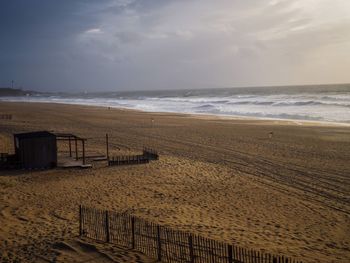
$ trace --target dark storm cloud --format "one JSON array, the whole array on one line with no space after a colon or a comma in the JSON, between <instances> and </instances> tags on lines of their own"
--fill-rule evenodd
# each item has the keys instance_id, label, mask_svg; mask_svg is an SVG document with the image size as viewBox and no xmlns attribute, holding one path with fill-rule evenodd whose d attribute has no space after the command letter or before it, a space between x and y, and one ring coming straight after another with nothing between
<instances>
[{"instance_id":1,"label":"dark storm cloud","mask_svg":"<svg viewBox=\"0 0 350 263\"><path fill-rule=\"evenodd\" d=\"M60 70L63 70L67 63L71 62L68 58L74 53L75 47L73 41L77 34L89 28L95 24L97 19L97 14L89 14L89 10L91 1L79 1L63 0L59 1L49 0L11 0L7 1L1 1L0 16L1 17L0 30L1 39L0 46L1 57L0 62L0 68L2 72L0 76L0 82L3 86L12 79L16 80L18 85L27 86L31 88L46 88L50 89L48 83L52 78L52 82L58 81L61 74ZM99 1L98 3L104 4L109 1ZM58 87L54 82L50 86ZM41 81L45 81L44 86ZM51 74L57 74L56 77Z\"/></svg>"},{"instance_id":2,"label":"dark storm cloud","mask_svg":"<svg viewBox=\"0 0 350 263\"><path fill-rule=\"evenodd\" d=\"M346 69L350 67L349 49L350 45L350 3L345 0L314 0L258 0L242 1L222 0L218 1L206 0L59 0L2 0L0 4L0 86L9 85L12 79L19 85L29 89L77 91L87 90L150 89L191 88L223 86L259 85L349 81Z\"/></svg>"}]
</instances>

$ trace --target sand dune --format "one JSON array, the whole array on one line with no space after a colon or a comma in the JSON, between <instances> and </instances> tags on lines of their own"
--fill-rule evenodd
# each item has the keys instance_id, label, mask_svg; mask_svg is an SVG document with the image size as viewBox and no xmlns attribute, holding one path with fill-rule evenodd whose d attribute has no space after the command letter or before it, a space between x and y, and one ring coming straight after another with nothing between
<instances>
[{"instance_id":1,"label":"sand dune","mask_svg":"<svg viewBox=\"0 0 350 263\"><path fill-rule=\"evenodd\" d=\"M22 171L0 172L0 248L2 260L26 262L134 262L152 262L152 260L137 252L115 246L108 246L90 241L78 239L77 210L79 204L117 211L126 211L158 223L250 248L288 255L307 262L350 262L350 164L350 127L333 126L295 125L291 123L249 120L229 120L168 114L153 114L122 110L77 106L38 104L0 103L0 111L13 114L13 120L0 121L1 150L12 145L11 133L43 129L76 133L87 138L87 152L92 155L105 153L104 138L106 131L110 134L111 154L135 153L141 150L143 144L160 150L161 160L144 165L117 167L106 167L103 162L88 170L68 169L59 169L44 171ZM67 155L67 145L60 144L61 155ZM274 132L273 140L267 137L270 131ZM152 128L150 118L156 119Z\"/></svg>"}]
</instances>

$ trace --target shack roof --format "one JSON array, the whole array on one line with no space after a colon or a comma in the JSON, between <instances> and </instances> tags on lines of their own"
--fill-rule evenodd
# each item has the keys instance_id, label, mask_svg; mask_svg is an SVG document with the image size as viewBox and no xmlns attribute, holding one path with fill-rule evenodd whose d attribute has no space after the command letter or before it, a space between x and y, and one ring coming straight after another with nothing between
<instances>
[{"instance_id":1,"label":"shack roof","mask_svg":"<svg viewBox=\"0 0 350 263\"><path fill-rule=\"evenodd\" d=\"M15 134L13 135L17 138L22 139L31 138L52 137L56 137L56 135L47 131L37 131L35 132L23 133Z\"/></svg>"}]
</instances>

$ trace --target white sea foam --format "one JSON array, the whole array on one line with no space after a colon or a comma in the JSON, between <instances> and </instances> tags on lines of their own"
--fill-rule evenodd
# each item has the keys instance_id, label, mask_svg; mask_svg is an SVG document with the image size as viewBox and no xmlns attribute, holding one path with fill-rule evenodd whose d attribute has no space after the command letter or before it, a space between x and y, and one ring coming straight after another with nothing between
<instances>
[{"instance_id":1,"label":"white sea foam","mask_svg":"<svg viewBox=\"0 0 350 263\"><path fill-rule=\"evenodd\" d=\"M237 116L243 116L267 118L324 121L331 122L350 123L350 86L332 87L308 87L284 88L234 89L179 91L161 91L145 92L78 94L74 95L65 94L55 95L44 95L20 97L2 97L0 100L13 101L48 102L100 106L134 109L153 112L169 112L199 114L207 114Z\"/></svg>"}]
</instances>

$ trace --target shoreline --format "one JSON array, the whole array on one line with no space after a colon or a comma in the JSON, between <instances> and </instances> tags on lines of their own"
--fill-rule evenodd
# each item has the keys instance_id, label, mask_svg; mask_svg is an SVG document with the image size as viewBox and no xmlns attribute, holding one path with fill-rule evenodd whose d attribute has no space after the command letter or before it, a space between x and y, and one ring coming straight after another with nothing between
<instances>
[{"instance_id":1,"label":"shoreline","mask_svg":"<svg viewBox=\"0 0 350 263\"><path fill-rule=\"evenodd\" d=\"M178 116L178 115L196 118L196 119L219 120L229 120L250 121L254 121L263 122L264 124L285 125L307 126L311 126L315 127L319 126L326 127L350 127L350 123L335 122L327 121L320 121L296 119L292 119L255 117L238 115L231 115L219 114L221 115L206 113L188 113L160 111L149 111L118 106L111 106L95 105L79 103L56 102L40 101L30 101L2 100L0 97L0 103L25 103L36 104L36 103L49 105L53 104L75 106L80 106L98 108L109 108L134 112L139 112L151 114L166 115L171 115Z\"/></svg>"}]
</instances>

